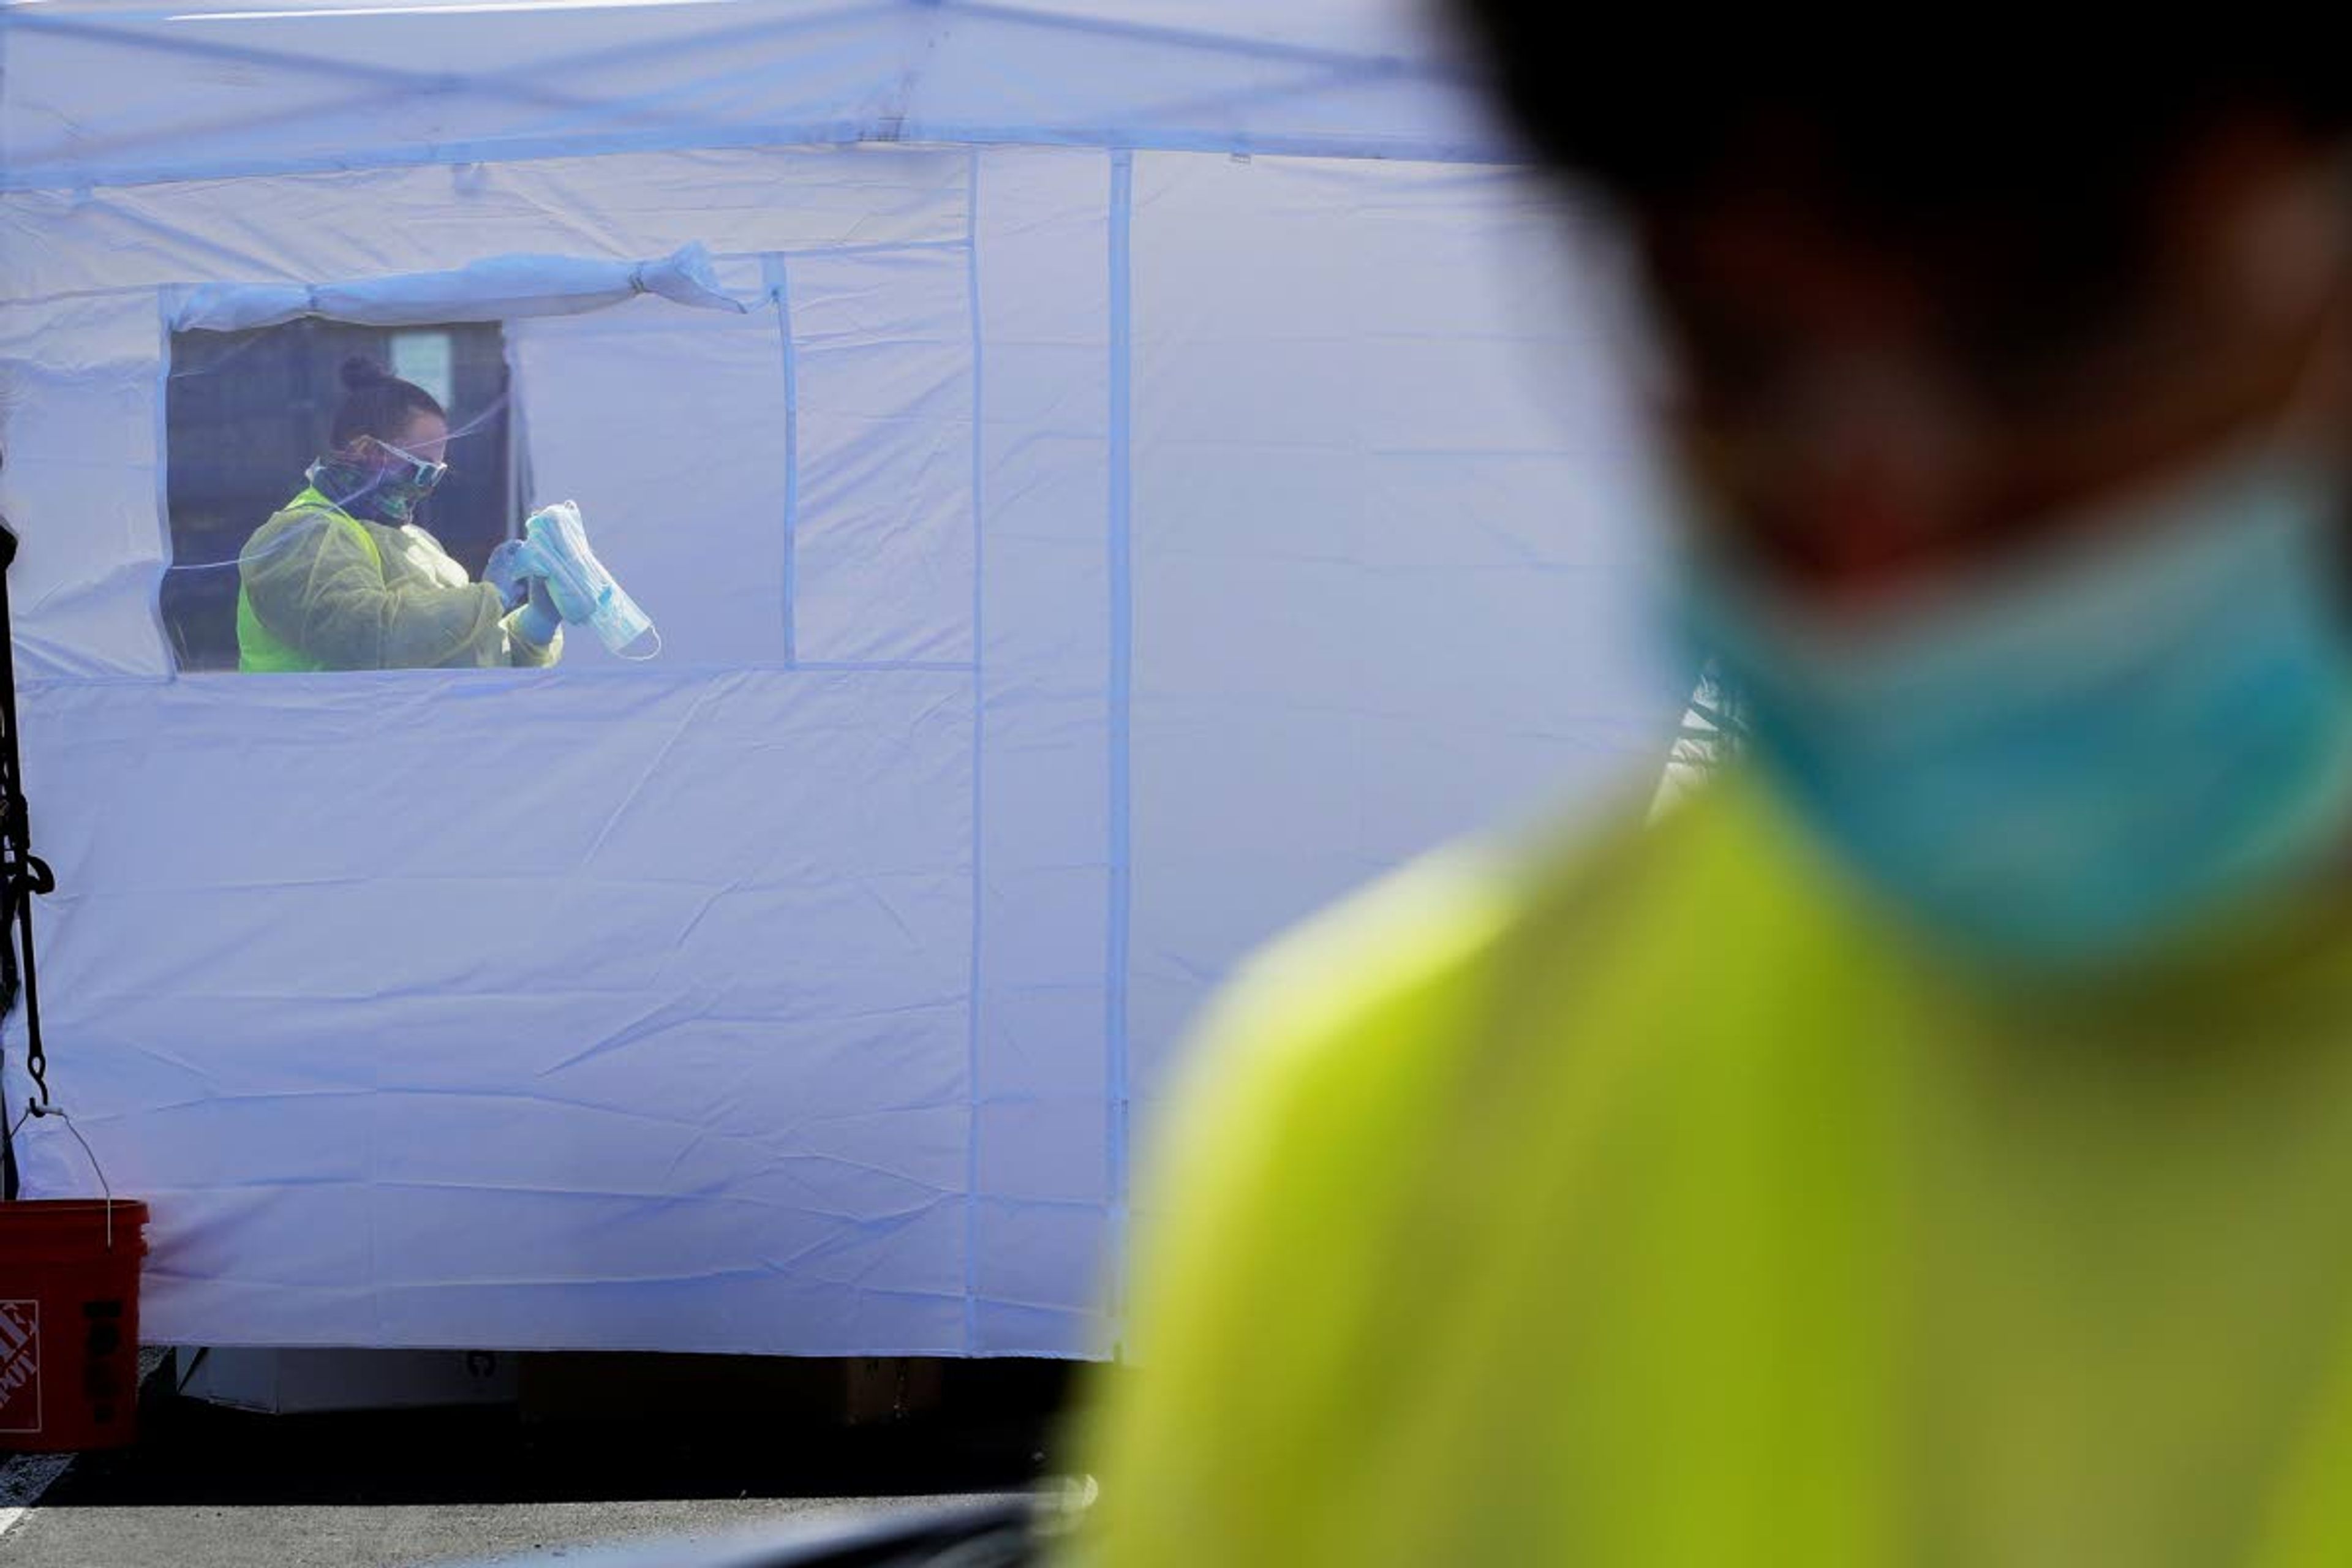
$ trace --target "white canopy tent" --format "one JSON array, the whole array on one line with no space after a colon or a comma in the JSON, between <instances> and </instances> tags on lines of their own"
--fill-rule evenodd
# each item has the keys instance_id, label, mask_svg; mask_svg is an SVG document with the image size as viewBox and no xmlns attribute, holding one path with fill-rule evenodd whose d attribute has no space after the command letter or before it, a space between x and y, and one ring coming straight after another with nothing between
<instances>
[{"instance_id":1,"label":"white canopy tent","mask_svg":"<svg viewBox=\"0 0 2352 1568\"><path fill-rule=\"evenodd\" d=\"M0 505L26 540L12 582L34 826L61 887L39 910L54 1085L120 1190L154 1205L149 1337L215 1344L629 1348L831 1354L1097 1354L1113 1345L1130 1159L1191 1009L1251 945L1407 857L1491 821L1656 773L1683 703L1641 635L1650 495L1591 267L1568 267L1569 215L1519 172L1412 11L1376 1L722 0L173 7L55 1L0 15ZM363 326L496 322L517 491L580 501L603 557L662 626L664 656L632 666L578 637L558 670L247 676L181 668L158 590L223 562L174 556L173 409L194 335L313 318ZM91 1190L79 1149L46 1123L23 1144L34 1191Z\"/></svg>"}]
</instances>

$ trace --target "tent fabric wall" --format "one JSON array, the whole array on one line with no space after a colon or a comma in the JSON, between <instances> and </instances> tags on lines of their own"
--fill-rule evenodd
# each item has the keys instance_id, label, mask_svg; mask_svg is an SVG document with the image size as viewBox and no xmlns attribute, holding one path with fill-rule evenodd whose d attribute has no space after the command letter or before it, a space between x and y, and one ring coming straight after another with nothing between
<instances>
[{"instance_id":1,"label":"tent fabric wall","mask_svg":"<svg viewBox=\"0 0 2352 1568\"><path fill-rule=\"evenodd\" d=\"M1132 1152L1190 1011L1239 952L1334 896L1445 837L1654 771L1682 706L1636 637L1651 499L1591 301L1559 289L1559 202L1508 171L1475 163L994 144L649 149L64 187L29 177L0 194L0 380L7 397L0 503L26 539L13 581L34 823L61 889L40 910L53 1080L115 1185L154 1204L149 1332L190 1342L1082 1355L1112 1348ZM154 606L168 556L163 417L172 314L195 289L263 285L398 295L401 280L541 256L629 265L699 243L738 314L641 297L574 314L517 313L506 327L531 494L580 500L602 555L664 627L663 658L626 666L582 637L556 672L396 672L273 679L174 674ZM1235 10L1235 36L1289 64L1386 37L1379 15L1311 6L1290 43ZM724 18L696 5L561 14L570 42L688 40ZM1181 75L1190 47L943 7L890 16L1136 49ZM46 1123L25 1146L37 1191L89 1191L79 1150ZM23 31L9 40L10 134L28 121ZM336 26L493 27L423 8ZM294 18L258 16L239 37L308 38ZM107 47L95 32L38 34L41 49ZM1531 349L1570 370L1530 380Z\"/></svg>"},{"instance_id":2,"label":"tent fabric wall","mask_svg":"<svg viewBox=\"0 0 2352 1568\"><path fill-rule=\"evenodd\" d=\"M1648 540L1661 510L1622 390L1622 358L1597 332L1599 290L1559 265L1566 217L1515 172L1426 165L1139 155L1136 177L1134 828L1138 870L1132 987L1138 1094L1160 1083L1202 986L1271 933L1433 845L1486 822L1523 820L1549 802L1606 795L1628 760L1656 752L1655 648L1646 640Z\"/></svg>"}]
</instances>

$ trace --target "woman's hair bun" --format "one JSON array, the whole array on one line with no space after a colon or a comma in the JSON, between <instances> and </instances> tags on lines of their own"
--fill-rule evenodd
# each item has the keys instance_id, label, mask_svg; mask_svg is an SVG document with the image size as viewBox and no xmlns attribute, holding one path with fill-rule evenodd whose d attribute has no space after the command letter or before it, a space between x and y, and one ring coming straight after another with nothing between
<instances>
[{"instance_id":1,"label":"woman's hair bun","mask_svg":"<svg viewBox=\"0 0 2352 1568\"><path fill-rule=\"evenodd\" d=\"M346 389L356 390L387 382L393 379L382 365L364 355L353 354L343 359L340 371L340 379Z\"/></svg>"}]
</instances>

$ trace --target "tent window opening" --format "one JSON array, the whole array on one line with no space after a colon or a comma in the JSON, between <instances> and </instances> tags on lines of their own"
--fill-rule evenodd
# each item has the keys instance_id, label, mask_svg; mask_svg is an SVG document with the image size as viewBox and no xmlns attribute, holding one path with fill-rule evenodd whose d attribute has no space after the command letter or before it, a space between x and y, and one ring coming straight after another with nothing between
<instances>
[{"instance_id":1,"label":"tent window opening","mask_svg":"<svg viewBox=\"0 0 2352 1568\"><path fill-rule=\"evenodd\" d=\"M161 590L162 620L182 672L491 666L532 661L512 653L499 606L478 587L492 551L519 530L505 340L497 321L391 328L307 317L254 330L175 331L166 395L167 502L173 558ZM380 376L407 384L441 410L446 441L413 453L394 439L403 432L438 433L416 398L402 388L373 390L362 424L401 426L336 447L337 416L352 413L353 380ZM430 624L405 607L431 605Z\"/></svg>"}]
</instances>

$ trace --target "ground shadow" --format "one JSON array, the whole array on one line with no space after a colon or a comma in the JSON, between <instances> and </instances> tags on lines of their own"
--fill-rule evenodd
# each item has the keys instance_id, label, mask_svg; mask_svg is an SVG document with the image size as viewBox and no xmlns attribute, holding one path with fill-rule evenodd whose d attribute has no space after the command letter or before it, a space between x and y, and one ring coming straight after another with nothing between
<instances>
[{"instance_id":1,"label":"ground shadow","mask_svg":"<svg viewBox=\"0 0 2352 1568\"><path fill-rule=\"evenodd\" d=\"M950 1363L940 1399L929 1409L853 1426L808 1408L715 1410L664 1402L657 1377L595 1416L534 1417L524 1405L320 1415L257 1415L156 1393L142 1405L140 1443L126 1450L84 1456L43 1500L45 1508L295 1505L389 1505L761 1498L872 1498L996 1491L1024 1487L1050 1470L1071 1369L1045 1361Z\"/></svg>"}]
</instances>

